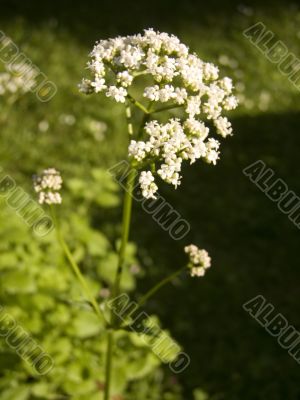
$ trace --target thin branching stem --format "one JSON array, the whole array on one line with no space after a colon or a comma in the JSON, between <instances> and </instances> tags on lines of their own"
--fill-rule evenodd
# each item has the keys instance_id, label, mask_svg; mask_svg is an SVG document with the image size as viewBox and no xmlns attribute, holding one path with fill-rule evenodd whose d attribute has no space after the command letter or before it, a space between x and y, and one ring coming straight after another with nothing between
<instances>
[{"instance_id":1,"label":"thin branching stem","mask_svg":"<svg viewBox=\"0 0 300 400\"><path fill-rule=\"evenodd\" d=\"M69 248L62 235L59 222L58 221L54 207L50 205L51 214L54 221L57 239L68 261L72 268L74 273L78 280L82 288L84 294L92 306L95 312L99 318L103 321L103 316L100 310L100 308L96 300L92 294L88 285L84 277Z\"/></svg>"},{"instance_id":2,"label":"thin branching stem","mask_svg":"<svg viewBox=\"0 0 300 400\"><path fill-rule=\"evenodd\" d=\"M150 114L150 112L143 104L138 101L132 96L129 93L128 96L127 96L130 102L146 114Z\"/></svg>"},{"instance_id":3,"label":"thin branching stem","mask_svg":"<svg viewBox=\"0 0 300 400\"><path fill-rule=\"evenodd\" d=\"M176 277L181 274L185 269L186 271L186 266L185 266L181 268L168 276L159 282L153 287L144 295L142 297L139 301L138 304L139 307L143 305L152 297L164 286L170 282Z\"/></svg>"}]
</instances>

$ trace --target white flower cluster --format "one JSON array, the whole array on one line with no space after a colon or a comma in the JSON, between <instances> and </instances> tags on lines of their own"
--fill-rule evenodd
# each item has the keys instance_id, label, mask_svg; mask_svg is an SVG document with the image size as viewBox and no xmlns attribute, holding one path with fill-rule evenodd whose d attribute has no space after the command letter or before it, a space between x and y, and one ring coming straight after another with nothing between
<instances>
[{"instance_id":1,"label":"white flower cluster","mask_svg":"<svg viewBox=\"0 0 300 400\"><path fill-rule=\"evenodd\" d=\"M157 174L165 181L177 187L180 183L180 175L182 160L189 160L191 164L201 157L208 163L216 164L219 157L219 142L212 138L208 138L209 128L205 125L205 121L210 120L215 127L218 134L224 137L232 134L232 127L227 118L221 115L223 110L231 110L237 107L237 98L232 95L233 85L230 78L219 78L219 71L215 65L203 61L195 54L190 52L188 47L180 42L176 36L158 32L148 29L142 34L98 41L91 54L91 60L88 64L88 69L92 72L93 79L84 79L80 85L80 90L85 93L104 92L118 102L124 103L127 99L132 100L129 90L137 76L146 75L152 79L153 84L144 88L143 97L151 103L149 113L157 113L160 108L182 108L184 115L180 118L169 119L167 123L161 123L157 120L151 120L146 123L144 129L144 137L137 141L133 139L129 146L129 156L136 161L139 167L159 163ZM155 197L153 174L149 171L143 171L140 180L142 190L146 198ZM156 103L163 104L163 107L155 107Z\"/></svg>"},{"instance_id":2,"label":"white flower cluster","mask_svg":"<svg viewBox=\"0 0 300 400\"><path fill-rule=\"evenodd\" d=\"M34 176L34 189L39 195L39 204L59 204L63 201L59 192L62 186L62 179L59 172L53 168L48 169L44 170L41 176Z\"/></svg>"},{"instance_id":3,"label":"white flower cluster","mask_svg":"<svg viewBox=\"0 0 300 400\"><path fill-rule=\"evenodd\" d=\"M189 265L188 265L191 270L191 277L196 277L194 276L200 277L205 275L206 269L210 268L211 264L211 259L207 251L203 249L199 249L196 245L190 244L192 245L189 245L184 248L186 254L187 253L189 257Z\"/></svg>"},{"instance_id":4,"label":"white flower cluster","mask_svg":"<svg viewBox=\"0 0 300 400\"><path fill-rule=\"evenodd\" d=\"M154 178L151 172L149 171L142 171L139 178L139 181L143 196L146 198L155 198L154 194L157 190L158 188L156 184L154 182Z\"/></svg>"},{"instance_id":5,"label":"white flower cluster","mask_svg":"<svg viewBox=\"0 0 300 400\"><path fill-rule=\"evenodd\" d=\"M215 164L219 156L218 148L220 144L217 140L210 138L205 141L208 135L208 128L200 121L196 121L186 120L183 126L179 119L171 119L165 124L159 124L156 120L146 123L145 127L145 131L148 136L148 141L139 141L131 140L129 147L129 155L137 161L140 162L147 160L156 160L161 161L157 174L166 182L175 186L175 189L180 183L181 177L180 173L183 160L188 160L192 163L202 157L209 163ZM143 193L146 198L154 198L156 193L149 189L148 195L144 187ZM185 128L191 133L187 136ZM152 175L151 172L147 171L147 173Z\"/></svg>"},{"instance_id":6,"label":"white flower cluster","mask_svg":"<svg viewBox=\"0 0 300 400\"><path fill-rule=\"evenodd\" d=\"M5 72L0 73L0 96L3 96L7 94L11 94L24 93L28 92L35 83L33 76L32 76L25 72L22 73L22 66L14 65L14 68L12 72L7 66Z\"/></svg>"}]
</instances>

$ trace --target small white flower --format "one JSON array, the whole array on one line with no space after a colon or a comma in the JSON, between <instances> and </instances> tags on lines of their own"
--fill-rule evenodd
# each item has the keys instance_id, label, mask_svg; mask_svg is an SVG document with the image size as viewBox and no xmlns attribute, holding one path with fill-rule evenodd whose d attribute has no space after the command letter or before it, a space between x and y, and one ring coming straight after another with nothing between
<instances>
[{"instance_id":1,"label":"small white flower","mask_svg":"<svg viewBox=\"0 0 300 400\"><path fill-rule=\"evenodd\" d=\"M203 112L207 115L207 119L212 119L214 120L218 118L219 117L222 110L221 106L219 104L214 98L210 97L208 101L203 105Z\"/></svg>"},{"instance_id":2,"label":"small white flower","mask_svg":"<svg viewBox=\"0 0 300 400\"><path fill-rule=\"evenodd\" d=\"M232 127L231 124L226 117L219 117L214 121L217 131L217 133L224 137L231 135L232 131Z\"/></svg>"},{"instance_id":3,"label":"small white flower","mask_svg":"<svg viewBox=\"0 0 300 400\"><path fill-rule=\"evenodd\" d=\"M201 100L200 96L193 96L188 98L187 103L186 111L189 115L190 118L192 118L196 115L200 114L200 110Z\"/></svg>"},{"instance_id":4,"label":"small white flower","mask_svg":"<svg viewBox=\"0 0 300 400\"><path fill-rule=\"evenodd\" d=\"M184 125L188 130L191 133L199 137L203 140L208 136L209 130L202 121L197 120L193 118L190 118L186 120Z\"/></svg>"},{"instance_id":5,"label":"small white flower","mask_svg":"<svg viewBox=\"0 0 300 400\"><path fill-rule=\"evenodd\" d=\"M132 140L131 139L128 150L129 156L134 158L137 161L141 161L146 157L146 153L149 153L152 148L152 146L150 143L146 143L142 141L136 142L138 141Z\"/></svg>"},{"instance_id":6,"label":"small white flower","mask_svg":"<svg viewBox=\"0 0 300 400\"><path fill-rule=\"evenodd\" d=\"M144 54L142 50L137 47L133 46L129 45L127 45L125 49L121 51L120 55L117 61L118 64L130 69L139 67L141 59L142 59Z\"/></svg>"},{"instance_id":7,"label":"small white flower","mask_svg":"<svg viewBox=\"0 0 300 400\"><path fill-rule=\"evenodd\" d=\"M204 77L208 80L216 80L218 77L219 71L218 67L217 67L211 63L204 63L203 69Z\"/></svg>"},{"instance_id":8,"label":"small white flower","mask_svg":"<svg viewBox=\"0 0 300 400\"><path fill-rule=\"evenodd\" d=\"M117 82L123 86L126 87L130 86L133 80L133 76L128 73L128 71L122 71L124 72L119 72L117 75Z\"/></svg>"},{"instance_id":9,"label":"small white flower","mask_svg":"<svg viewBox=\"0 0 300 400\"><path fill-rule=\"evenodd\" d=\"M96 94L100 92L107 88L107 86L105 84L105 79L103 78L97 77L96 76L95 81L91 82L90 86L91 85L94 89Z\"/></svg>"},{"instance_id":10,"label":"small white flower","mask_svg":"<svg viewBox=\"0 0 300 400\"><path fill-rule=\"evenodd\" d=\"M210 138L206 143L206 150L207 150L206 154L205 159L207 163L211 163L214 165L216 165L216 163L219 158L219 153L218 151L220 144L218 141L212 138Z\"/></svg>"},{"instance_id":11,"label":"small white flower","mask_svg":"<svg viewBox=\"0 0 300 400\"><path fill-rule=\"evenodd\" d=\"M174 87L171 85L166 85L161 89L159 91L159 100L163 103L168 101L174 97Z\"/></svg>"},{"instance_id":12,"label":"small white flower","mask_svg":"<svg viewBox=\"0 0 300 400\"><path fill-rule=\"evenodd\" d=\"M189 267L191 271L190 272L192 277L197 276L197 277L204 276L205 274L206 269L207 269L211 267L211 259L207 251L203 249L200 249L195 245L192 244L187 246L184 249L186 254L188 254L189 258L189 262L188 267Z\"/></svg>"},{"instance_id":13,"label":"small white flower","mask_svg":"<svg viewBox=\"0 0 300 400\"><path fill-rule=\"evenodd\" d=\"M92 85L92 81L89 79L84 79L86 78L82 79L81 83L78 84L79 91L85 94L89 94L94 92L93 91L95 90L95 85Z\"/></svg>"},{"instance_id":14,"label":"small white flower","mask_svg":"<svg viewBox=\"0 0 300 400\"><path fill-rule=\"evenodd\" d=\"M152 171L142 171L139 178L139 181L143 196L148 199L152 198L155 199L155 194L158 188L156 184L154 182L154 178L151 172Z\"/></svg>"},{"instance_id":15,"label":"small white flower","mask_svg":"<svg viewBox=\"0 0 300 400\"><path fill-rule=\"evenodd\" d=\"M231 79L227 77L224 78L219 81L219 83L221 88L225 90L228 94L230 94L233 88L233 84Z\"/></svg>"},{"instance_id":16,"label":"small white flower","mask_svg":"<svg viewBox=\"0 0 300 400\"><path fill-rule=\"evenodd\" d=\"M229 96L224 100L223 104L225 109L227 110L231 110L235 109L238 105L238 101L236 97L234 96Z\"/></svg>"},{"instance_id":17,"label":"small white flower","mask_svg":"<svg viewBox=\"0 0 300 400\"><path fill-rule=\"evenodd\" d=\"M154 86L146 87L144 91L143 96L147 98L152 101L159 101L160 97L159 85L154 85Z\"/></svg>"},{"instance_id":18,"label":"small white flower","mask_svg":"<svg viewBox=\"0 0 300 400\"><path fill-rule=\"evenodd\" d=\"M205 159L208 164L211 164L216 165L217 161L219 158L219 152L218 152L214 150L208 150L206 154L206 155Z\"/></svg>"},{"instance_id":19,"label":"small white flower","mask_svg":"<svg viewBox=\"0 0 300 400\"><path fill-rule=\"evenodd\" d=\"M175 94L174 92L173 98L176 104L181 105L185 103L187 99L188 96L187 91L185 88L176 87L175 90Z\"/></svg>"},{"instance_id":20,"label":"small white flower","mask_svg":"<svg viewBox=\"0 0 300 400\"><path fill-rule=\"evenodd\" d=\"M89 63L88 62L88 66L93 72L100 77L105 75L105 66L103 62L99 60L94 60L93 62Z\"/></svg>"},{"instance_id":21,"label":"small white flower","mask_svg":"<svg viewBox=\"0 0 300 400\"><path fill-rule=\"evenodd\" d=\"M106 94L107 97L113 97L117 103L118 102L125 103L126 98L127 94L127 90L125 88L121 87L114 86L110 86Z\"/></svg>"},{"instance_id":22,"label":"small white flower","mask_svg":"<svg viewBox=\"0 0 300 400\"><path fill-rule=\"evenodd\" d=\"M182 159L176 159L176 161L169 162L168 164L162 164L161 167L157 172L164 181L173 185L177 188L177 186L181 184L180 183L181 176L180 176L178 171L182 170L181 169L181 163Z\"/></svg>"},{"instance_id":23,"label":"small white flower","mask_svg":"<svg viewBox=\"0 0 300 400\"><path fill-rule=\"evenodd\" d=\"M44 170L41 176L34 176L34 189L39 195L39 203L42 204L46 203L47 204L60 204L62 201L59 191L62 186L62 179L59 172L54 168L51 168Z\"/></svg>"},{"instance_id":24,"label":"small white flower","mask_svg":"<svg viewBox=\"0 0 300 400\"><path fill-rule=\"evenodd\" d=\"M39 195L39 200L38 200L40 204L50 204L48 205L55 204L61 204L62 200L60 193L48 191L49 192L40 192Z\"/></svg>"},{"instance_id":25,"label":"small white flower","mask_svg":"<svg viewBox=\"0 0 300 400\"><path fill-rule=\"evenodd\" d=\"M205 275L205 269L202 267L192 267L190 273L191 277L201 277Z\"/></svg>"}]
</instances>

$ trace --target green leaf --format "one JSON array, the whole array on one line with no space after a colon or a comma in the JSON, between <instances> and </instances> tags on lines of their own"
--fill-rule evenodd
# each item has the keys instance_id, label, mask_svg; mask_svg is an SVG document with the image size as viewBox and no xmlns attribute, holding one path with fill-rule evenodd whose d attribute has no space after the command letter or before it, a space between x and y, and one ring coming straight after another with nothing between
<instances>
[{"instance_id":1,"label":"green leaf","mask_svg":"<svg viewBox=\"0 0 300 400\"><path fill-rule=\"evenodd\" d=\"M6 273L3 277L2 284L4 288L7 292L15 294L16 293L34 293L36 290L36 285L35 280L32 275L30 275L27 271L23 270L19 270L17 271L11 271Z\"/></svg>"},{"instance_id":2,"label":"green leaf","mask_svg":"<svg viewBox=\"0 0 300 400\"><path fill-rule=\"evenodd\" d=\"M1 254L1 259L0 270L2 270L12 268L16 268L18 264L18 259L16 255L13 251L9 252L6 252Z\"/></svg>"},{"instance_id":3,"label":"green leaf","mask_svg":"<svg viewBox=\"0 0 300 400\"><path fill-rule=\"evenodd\" d=\"M33 395L37 397L48 397L53 394L54 389L53 385L48 384L46 381L42 381L44 382L39 382L32 385L31 390Z\"/></svg>"},{"instance_id":4,"label":"green leaf","mask_svg":"<svg viewBox=\"0 0 300 400\"><path fill-rule=\"evenodd\" d=\"M73 335L80 338L87 338L99 334L103 328L100 324L99 319L95 314L91 311L80 310L80 311L73 321L72 321L70 330Z\"/></svg>"},{"instance_id":5,"label":"green leaf","mask_svg":"<svg viewBox=\"0 0 300 400\"><path fill-rule=\"evenodd\" d=\"M89 253L94 256L102 256L106 254L109 243L107 239L103 234L99 232L94 231L90 233L88 242L87 244Z\"/></svg>"},{"instance_id":6,"label":"green leaf","mask_svg":"<svg viewBox=\"0 0 300 400\"><path fill-rule=\"evenodd\" d=\"M98 265L97 270L100 277L107 282L111 284L113 283L117 268L118 262L118 256L117 254L113 252L109 252L106 256L105 258L101 259L101 260Z\"/></svg>"},{"instance_id":7,"label":"green leaf","mask_svg":"<svg viewBox=\"0 0 300 400\"><path fill-rule=\"evenodd\" d=\"M1 394L1 400L25 400L29 399L30 394L30 390L29 386L19 386L17 387L8 389Z\"/></svg>"}]
</instances>

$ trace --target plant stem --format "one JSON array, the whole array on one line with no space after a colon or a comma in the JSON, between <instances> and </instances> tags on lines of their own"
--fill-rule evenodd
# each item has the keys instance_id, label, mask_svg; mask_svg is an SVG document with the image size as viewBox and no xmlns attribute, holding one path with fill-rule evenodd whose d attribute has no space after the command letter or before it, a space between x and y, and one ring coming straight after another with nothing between
<instances>
[{"instance_id":1,"label":"plant stem","mask_svg":"<svg viewBox=\"0 0 300 400\"><path fill-rule=\"evenodd\" d=\"M109 400L110 396L110 391L111 375L112 367L113 351L113 347L114 339L113 332L114 331L110 330L108 331L107 342L106 358L105 373L105 379L104 396L104 400Z\"/></svg>"},{"instance_id":2,"label":"plant stem","mask_svg":"<svg viewBox=\"0 0 300 400\"><path fill-rule=\"evenodd\" d=\"M123 207L122 230L122 234L120 247L118 257L119 255L118 265L114 284L112 292L112 299L118 296L120 292L120 286L123 268L124 266L126 247L128 242L131 218L132 204L132 196L136 175L136 171L131 165L127 178L125 190L124 203ZM105 378L105 383L104 400L110 400L111 373L112 369L113 353L114 334L112 330L109 330L107 340L107 353L106 357ZM111 325L113 328L117 321L115 315L113 311L111 311Z\"/></svg>"},{"instance_id":3,"label":"plant stem","mask_svg":"<svg viewBox=\"0 0 300 400\"><path fill-rule=\"evenodd\" d=\"M138 305L139 307L146 303L146 301L150 299L155 293L168 283L177 276L184 270L186 270L186 265L175 272L165 278L158 283L153 287L139 300Z\"/></svg>"},{"instance_id":4,"label":"plant stem","mask_svg":"<svg viewBox=\"0 0 300 400\"><path fill-rule=\"evenodd\" d=\"M72 268L74 273L82 287L84 293L87 298L91 304L95 312L99 318L103 321L103 317L100 311L100 309L95 298L91 293L87 283L78 266L68 246L63 237L61 232L60 225L58 222L54 208L55 207L50 207L52 217L54 221L56 233L58 241L68 260Z\"/></svg>"},{"instance_id":5,"label":"plant stem","mask_svg":"<svg viewBox=\"0 0 300 400\"><path fill-rule=\"evenodd\" d=\"M122 224L122 234L120 247L118 257L119 255L118 265L115 280L113 291L112 293L113 297L118 297L120 290L120 284L123 267L124 265L125 253L128 240L130 227L132 206L132 195L137 171L132 167L131 167L128 174L126 183L125 192L123 211Z\"/></svg>"},{"instance_id":6,"label":"plant stem","mask_svg":"<svg viewBox=\"0 0 300 400\"><path fill-rule=\"evenodd\" d=\"M137 133L137 139L140 139L142 137L143 133L143 129L146 123L150 118L150 114L144 114L143 119L142 117L141 125Z\"/></svg>"},{"instance_id":7,"label":"plant stem","mask_svg":"<svg viewBox=\"0 0 300 400\"><path fill-rule=\"evenodd\" d=\"M128 98L132 104L133 104L138 108L144 112L145 114L149 114L150 113L148 109L145 106L135 99L130 95L128 93Z\"/></svg>"}]
</instances>

